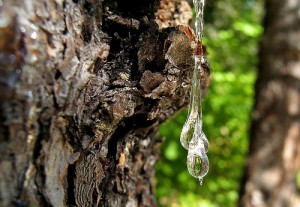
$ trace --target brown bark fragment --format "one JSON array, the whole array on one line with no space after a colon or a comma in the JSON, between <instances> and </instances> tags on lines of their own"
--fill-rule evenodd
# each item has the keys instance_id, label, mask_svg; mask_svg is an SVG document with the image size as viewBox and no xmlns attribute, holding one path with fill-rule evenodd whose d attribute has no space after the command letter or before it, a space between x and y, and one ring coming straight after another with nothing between
<instances>
[{"instance_id":1,"label":"brown bark fragment","mask_svg":"<svg viewBox=\"0 0 300 207\"><path fill-rule=\"evenodd\" d=\"M187 1L175 0L161 0L160 3L159 9L156 13L156 22L159 26L161 28L165 28L173 26L184 25L189 25L189 24L192 19L192 10L188 2Z\"/></svg>"},{"instance_id":2,"label":"brown bark fragment","mask_svg":"<svg viewBox=\"0 0 300 207\"><path fill-rule=\"evenodd\" d=\"M143 74L141 79L140 84L143 89L146 93L149 93L159 86L165 79L164 80L164 76L159 73L153 73L150 71L146 70Z\"/></svg>"}]
</instances>

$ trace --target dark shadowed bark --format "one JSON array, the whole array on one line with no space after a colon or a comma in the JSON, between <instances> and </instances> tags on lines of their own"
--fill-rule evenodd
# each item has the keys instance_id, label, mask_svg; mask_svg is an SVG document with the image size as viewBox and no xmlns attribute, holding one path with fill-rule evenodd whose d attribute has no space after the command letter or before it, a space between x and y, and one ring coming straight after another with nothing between
<instances>
[{"instance_id":1,"label":"dark shadowed bark","mask_svg":"<svg viewBox=\"0 0 300 207\"><path fill-rule=\"evenodd\" d=\"M155 206L152 180L159 149L155 135L158 124L187 104L187 100L193 63L190 37L183 27L176 27L160 30L155 21L155 12L159 5L159 1L133 0L29 0L25 1L5 0L0 2L1 17L0 22L0 119L0 206L129 206Z\"/></svg>"},{"instance_id":2,"label":"dark shadowed bark","mask_svg":"<svg viewBox=\"0 0 300 207\"><path fill-rule=\"evenodd\" d=\"M240 202L240 206L255 207L293 207L300 206L299 187L296 182L296 177L299 172L300 162L300 17L299 13L300 9L300 1L296 0L267 0L266 4L265 31L262 42L259 59L260 59L258 78L256 85L255 107L252 116L252 125L251 132L250 149L245 178L242 188Z\"/></svg>"}]
</instances>

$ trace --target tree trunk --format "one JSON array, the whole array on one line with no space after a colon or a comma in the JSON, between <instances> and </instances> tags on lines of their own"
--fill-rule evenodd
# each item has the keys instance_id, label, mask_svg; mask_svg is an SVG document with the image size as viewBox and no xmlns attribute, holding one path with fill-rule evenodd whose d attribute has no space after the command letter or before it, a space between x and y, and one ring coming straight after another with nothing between
<instances>
[{"instance_id":1,"label":"tree trunk","mask_svg":"<svg viewBox=\"0 0 300 207\"><path fill-rule=\"evenodd\" d=\"M0 24L0 101L1 106L0 111L0 206L145 206L155 206L153 195L153 184L154 166L159 150L155 134L160 123L186 105L188 96L193 64L191 40L187 27L175 27L160 30L155 21L155 12L159 5L159 1L129 0L29 0L25 1L5 0L0 2L1 17Z\"/></svg>"},{"instance_id":2,"label":"tree trunk","mask_svg":"<svg viewBox=\"0 0 300 207\"><path fill-rule=\"evenodd\" d=\"M265 32L263 38L259 58L260 60L258 78L256 85L255 107L252 116L251 136L249 154L244 183L241 189L240 206L255 207L284 207L295 207L300 205L299 188L296 182L296 178L300 165L300 66L300 2L297 0L266 0Z\"/></svg>"}]
</instances>

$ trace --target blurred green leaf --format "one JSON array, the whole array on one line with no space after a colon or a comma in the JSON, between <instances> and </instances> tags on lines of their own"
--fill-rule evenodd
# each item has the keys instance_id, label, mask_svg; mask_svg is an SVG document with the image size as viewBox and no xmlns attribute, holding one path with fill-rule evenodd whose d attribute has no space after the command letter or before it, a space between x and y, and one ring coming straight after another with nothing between
<instances>
[{"instance_id":1,"label":"blurred green leaf","mask_svg":"<svg viewBox=\"0 0 300 207\"><path fill-rule=\"evenodd\" d=\"M170 160L176 160L178 157L179 156L178 151L178 143L174 142L172 142L166 147L165 152L165 157Z\"/></svg>"},{"instance_id":2,"label":"blurred green leaf","mask_svg":"<svg viewBox=\"0 0 300 207\"><path fill-rule=\"evenodd\" d=\"M235 21L233 27L238 31L239 31L251 37L258 37L262 32L262 27L258 25L252 24L243 20Z\"/></svg>"}]
</instances>

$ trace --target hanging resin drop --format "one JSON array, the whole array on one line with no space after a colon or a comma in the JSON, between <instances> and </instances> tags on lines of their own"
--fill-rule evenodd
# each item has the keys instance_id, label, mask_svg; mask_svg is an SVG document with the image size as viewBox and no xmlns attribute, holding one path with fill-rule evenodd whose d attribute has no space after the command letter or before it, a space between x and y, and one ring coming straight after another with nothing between
<instances>
[{"instance_id":1,"label":"hanging resin drop","mask_svg":"<svg viewBox=\"0 0 300 207\"><path fill-rule=\"evenodd\" d=\"M194 53L195 67L193 73L190 97L188 117L183 127L180 138L180 141L183 147L188 150L187 161L187 167L190 174L194 177L199 178L201 185L204 176L208 173L209 167L209 163L208 158L206 154L207 153L209 144L206 136L202 130L202 117L201 94L201 85L200 78L202 68L201 64L203 59L202 43L203 31L203 15L205 0L193 0L194 6L195 6L196 16L195 26L196 30L196 45L200 47L195 49Z\"/></svg>"},{"instance_id":2,"label":"hanging resin drop","mask_svg":"<svg viewBox=\"0 0 300 207\"><path fill-rule=\"evenodd\" d=\"M209 162L206 153L208 149L208 142L204 133L202 132L198 133L196 128L193 138L189 144L189 146L187 158L187 167L189 172L192 176L197 178L202 181L202 179L207 173L209 169Z\"/></svg>"},{"instance_id":3,"label":"hanging resin drop","mask_svg":"<svg viewBox=\"0 0 300 207\"><path fill-rule=\"evenodd\" d=\"M204 151L206 153L208 150L209 144L207 139L206 136L202 130L202 124L197 122L198 121L200 121L201 120L197 120L196 122L193 126L193 133L191 138L188 142L185 140L187 142L185 142L181 144L186 144L187 149L190 150L192 148L197 147L201 147L202 151Z\"/></svg>"},{"instance_id":4,"label":"hanging resin drop","mask_svg":"<svg viewBox=\"0 0 300 207\"><path fill-rule=\"evenodd\" d=\"M200 80L201 70L201 65L200 60L199 58L195 56L195 68L193 72L192 82L191 89L190 97L189 110L188 117L183 127L180 138L181 143L184 148L188 150L189 144L196 131L200 133L201 133L202 129L202 119L201 98L201 84Z\"/></svg>"},{"instance_id":5,"label":"hanging resin drop","mask_svg":"<svg viewBox=\"0 0 300 207\"><path fill-rule=\"evenodd\" d=\"M207 153L208 151L209 143L207 138L203 131L202 130L200 137L201 141L202 140L204 147L204 152Z\"/></svg>"},{"instance_id":6,"label":"hanging resin drop","mask_svg":"<svg viewBox=\"0 0 300 207\"><path fill-rule=\"evenodd\" d=\"M189 116L189 117L186 121L183 127L180 138L180 141L183 147L188 150L189 146L190 143L196 131L199 131L194 129L197 127L197 123L201 122L200 121L198 115L196 118Z\"/></svg>"},{"instance_id":7,"label":"hanging resin drop","mask_svg":"<svg viewBox=\"0 0 300 207\"><path fill-rule=\"evenodd\" d=\"M209 161L207 155L202 150L196 149L198 150L189 150L187 158L187 167L189 172L192 176L196 178L201 179L208 173L209 169Z\"/></svg>"}]
</instances>

